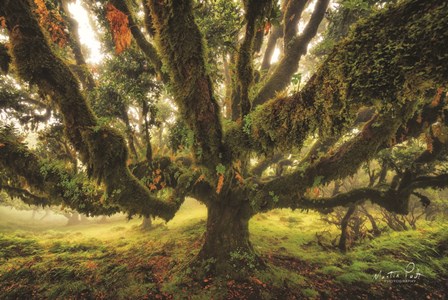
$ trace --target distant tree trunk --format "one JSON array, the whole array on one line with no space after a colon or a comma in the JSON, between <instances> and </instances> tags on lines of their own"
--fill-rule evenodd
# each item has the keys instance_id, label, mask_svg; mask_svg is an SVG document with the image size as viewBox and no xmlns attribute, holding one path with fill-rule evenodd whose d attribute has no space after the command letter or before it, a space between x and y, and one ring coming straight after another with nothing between
<instances>
[{"instance_id":1,"label":"distant tree trunk","mask_svg":"<svg viewBox=\"0 0 448 300\"><path fill-rule=\"evenodd\" d=\"M87 223L89 221L88 217L84 214L80 214L80 222L83 223Z\"/></svg>"},{"instance_id":2,"label":"distant tree trunk","mask_svg":"<svg viewBox=\"0 0 448 300\"><path fill-rule=\"evenodd\" d=\"M229 201L221 201L211 202L208 207L208 216L205 237L205 241L199 253L196 261L202 265L205 263L209 264L209 272L215 274L227 274L234 278L243 278L257 267L264 265L261 259L256 255L252 246L249 240L249 230L248 223L251 215L248 205L239 206L240 204L232 206Z\"/></svg>"},{"instance_id":3,"label":"distant tree trunk","mask_svg":"<svg viewBox=\"0 0 448 300\"><path fill-rule=\"evenodd\" d=\"M341 222L341 236L339 242L338 248L343 252L346 252L348 247L347 242L348 237L349 233L348 230L349 230L348 226L351 215L352 216L356 209L356 205L354 204L350 206Z\"/></svg>"},{"instance_id":4,"label":"distant tree trunk","mask_svg":"<svg viewBox=\"0 0 448 300\"><path fill-rule=\"evenodd\" d=\"M375 236L379 236L381 233L381 231L378 226L374 218L363 205L360 205L361 209L364 214L369 220L371 224L374 237Z\"/></svg>"},{"instance_id":5,"label":"distant tree trunk","mask_svg":"<svg viewBox=\"0 0 448 300\"><path fill-rule=\"evenodd\" d=\"M45 214L38 220L42 221L43 220L50 214L51 210L48 208L45 209Z\"/></svg>"},{"instance_id":6,"label":"distant tree trunk","mask_svg":"<svg viewBox=\"0 0 448 300\"><path fill-rule=\"evenodd\" d=\"M107 217L108 216L103 215L98 222L98 223L103 224L108 222Z\"/></svg>"},{"instance_id":7,"label":"distant tree trunk","mask_svg":"<svg viewBox=\"0 0 448 300\"><path fill-rule=\"evenodd\" d=\"M37 209L33 209L32 211L31 220L34 221L35 220L35 216L37 211Z\"/></svg>"},{"instance_id":8,"label":"distant tree trunk","mask_svg":"<svg viewBox=\"0 0 448 300\"><path fill-rule=\"evenodd\" d=\"M68 218L67 226L71 226L76 225L80 223L80 217L79 213L75 212L76 213L69 214L65 214L65 217Z\"/></svg>"},{"instance_id":9,"label":"distant tree trunk","mask_svg":"<svg viewBox=\"0 0 448 300\"><path fill-rule=\"evenodd\" d=\"M145 230L150 230L152 227L152 221L151 216L146 217L145 215L143 218L143 220L141 226L140 226L142 230L147 231Z\"/></svg>"}]
</instances>

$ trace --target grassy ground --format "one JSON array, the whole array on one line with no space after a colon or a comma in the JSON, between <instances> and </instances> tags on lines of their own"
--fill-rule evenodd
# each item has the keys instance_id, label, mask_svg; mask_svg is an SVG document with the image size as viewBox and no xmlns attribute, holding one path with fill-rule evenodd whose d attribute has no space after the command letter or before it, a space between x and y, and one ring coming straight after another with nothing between
<instances>
[{"instance_id":1,"label":"grassy ground","mask_svg":"<svg viewBox=\"0 0 448 300\"><path fill-rule=\"evenodd\" d=\"M190 278L187 263L199 251L205 226L205 207L191 201L178 213L174 220L166 224L158 220L154 222L155 228L147 233L139 229L140 219L127 221L123 218L116 218L105 224L90 223L71 227L64 226L64 219L59 217L46 222L31 221L28 214L14 214L6 209L0 209L0 299L212 299L445 299L448 288L448 223L436 222L419 224L418 230L402 232L385 232L376 239L359 244L345 255L332 248L330 241L338 235L336 229L320 221L317 214L277 210L255 217L250 224L253 246L268 264L268 268L241 282L223 278L204 278L198 281ZM316 235L327 230L327 242L316 243ZM392 271L400 271L392 276L387 274ZM251 268L249 264L241 268Z\"/></svg>"}]
</instances>

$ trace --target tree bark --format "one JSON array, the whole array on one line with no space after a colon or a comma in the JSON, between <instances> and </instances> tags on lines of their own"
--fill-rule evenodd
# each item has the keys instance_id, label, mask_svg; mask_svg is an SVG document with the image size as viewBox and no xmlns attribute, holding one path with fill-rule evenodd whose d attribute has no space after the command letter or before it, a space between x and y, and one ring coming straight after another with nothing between
<instances>
[{"instance_id":1,"label":"tree bark","mask_svg":"<svg viewBox=\"0 0 448 300\"><path fill-rule=\"evenodd\" d=\"M234 206L230 206L227 201L214 201L209 204L208 209L207 227L205 235L205 241L194 263L203 267L208 270L210 274L204 274L204 276L212 274L227 274L234 278L242 278L263 264L261 259L255 253L249 239L249 230L248 223L251 216L249 206L239 204Z\"/></svg>"},{"instance_id":2,"label":"tree bark","mask_svg":"<svg viewBox=\"0 0 448 300\"><path fill-rule=\"evenodd\" d=\"M356 204L352 204L347 211L341 222L341 236L339 242L338 248L343 252L346 252L348 247L347 242L348 237L349 233L348 231L349 229L348 227L351 216L352 216L356 209Z\"/></svg>"}]
</instances>

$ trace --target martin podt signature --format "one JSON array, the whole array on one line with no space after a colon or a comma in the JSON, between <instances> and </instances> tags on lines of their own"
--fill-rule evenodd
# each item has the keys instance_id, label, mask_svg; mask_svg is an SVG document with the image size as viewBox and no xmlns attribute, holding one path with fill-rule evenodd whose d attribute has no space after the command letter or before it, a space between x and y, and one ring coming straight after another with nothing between
<instances>
[{"instance_id":1,"label":"martin podt signature","mask_svg":"<svg viewBox=\"0 0 448 300\"><path fill-rule=\"evenodd\" d=\"M406 267L399 270L394 270L386 272L381 271L373 275L374 280L401 283L413 283L420 279L423 275L418 268L414 262L409 262Z\"/></svg>"}]
</instances>

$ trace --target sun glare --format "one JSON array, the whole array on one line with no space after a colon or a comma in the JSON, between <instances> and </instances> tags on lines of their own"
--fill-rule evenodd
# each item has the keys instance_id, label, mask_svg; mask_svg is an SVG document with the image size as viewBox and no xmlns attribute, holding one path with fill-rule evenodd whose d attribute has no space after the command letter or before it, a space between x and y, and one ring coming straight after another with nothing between
<instances>
[{"instance_id":1,"label":"sun glare","mask_svg":"<svg viewBox=\"0 0 448 300\"><path fill-rule=\"evenodd\" d=\"M76 0L76 2L69 4L69 9L73 17L77 20L79 27L79 32L80 40L81 44L89 49L89 54L85 56L88 63L97 64L101 62L104 57L104 55L101 50L101 45L97 38L93 29L91 26L87 12L81 5L80 0Z\"/></svg>"}]
</instances>

